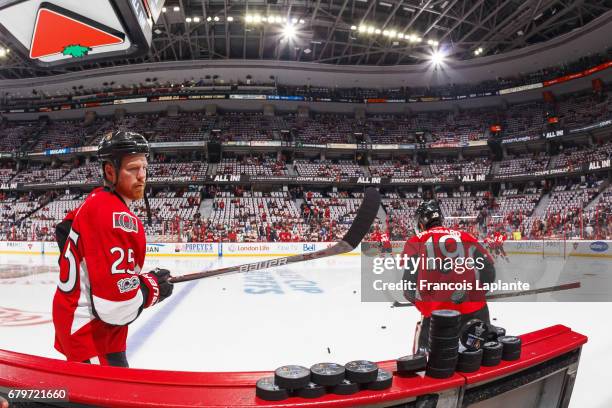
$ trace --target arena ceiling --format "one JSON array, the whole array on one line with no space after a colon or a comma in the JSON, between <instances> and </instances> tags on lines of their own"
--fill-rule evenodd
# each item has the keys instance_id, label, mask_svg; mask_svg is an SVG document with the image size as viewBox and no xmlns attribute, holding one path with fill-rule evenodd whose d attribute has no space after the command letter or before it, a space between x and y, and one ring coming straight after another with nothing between
<instances>
[{"instance_id":1,"label":"arena ceiling","mask_svg":"<svg viewBox=\"0 0 612 408\"><path fill-rule=\"evenodd\" d=\"M323 64L380 66L417 64L432 58L432 54L439 53L459 61L506 52L551 39L579 28L612 9L612 0L526 0L321 0L167 0L164 11L153 29L152 45L148 54L142 57L45 71L33 68L16 53L8 54L0 64L0 78L6 79L48 75L101 67L150 62L221 59L272 60L325 63Z\"/></svg>"}]
</instances>

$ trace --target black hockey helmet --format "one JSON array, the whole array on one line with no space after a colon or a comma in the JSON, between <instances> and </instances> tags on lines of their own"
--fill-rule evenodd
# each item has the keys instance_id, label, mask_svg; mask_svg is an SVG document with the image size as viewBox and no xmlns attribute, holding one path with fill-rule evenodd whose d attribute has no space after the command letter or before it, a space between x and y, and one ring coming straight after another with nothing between
<instances>
[{"instance_id":1,"label":"black hockey helmet","mask_svg":"<svg viewBox=\"0 0 612 408\"><path fill-rule=\"evenodd\" d=\"M145 137L138 133L120 130L105 135L102 139L98 146L97 152L97 156L102 166L102 175L105 180L104 167L104 162L110 162L118 172L120 167L122 158L127 155L134 154L142 154L149 155L149 145Z\"/></svg>"},{"instance_id":2,"label":"black hockey helmet","mask_svg":"<svg viewBox=\"0 0 612 408\"><path fill-rule=\"evenodd\" d=\"M119 130L114 132L109 133L104 136L98 146L97 153L97 157L101 164L103 180L107 181L104 169L105 162L110 162L118 172L121 166L122 158L127 155L136 154L144 154L148 157L150 151L148 142L144 136L139 133ZM147 195L145 191L144 198L149 226L152 223L151 212ZM116 183L113 183L113 190Z\"/></svg>"},{"instance_id":3,"label":"black hockey helmet","mask_svg":"<svg viewBox=\"0 0 612 408\"><path fill-rule=\"evenodd\" d=\"M415 221L416 227L418 231L426 230L432 228L436 226L442 226L443 222L443 216L438 201L432 199L423 201L417 208L415 212Z\"/></svg>"}]
</instances>

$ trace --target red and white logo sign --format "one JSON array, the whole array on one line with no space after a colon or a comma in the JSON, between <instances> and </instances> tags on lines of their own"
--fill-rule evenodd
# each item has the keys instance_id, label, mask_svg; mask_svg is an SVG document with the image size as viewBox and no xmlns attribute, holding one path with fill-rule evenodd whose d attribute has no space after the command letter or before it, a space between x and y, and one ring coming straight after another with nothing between
<instances>
[{"instance_id":1,"label":"red and white logo sign","mask_svg":"<svg viewBox=\"0 0 612 408\"><path fill-rule=\"evenodd\" d=\"M118 14L110 0L62 0L55 4L42 0L28 0L26 1L17 1L5 6L0 3L0 23L30 58L40 63L54 63L65 62L96 54L101 55L128 51L133 45L125 30Z\"/></svg>"},{"instance_id":2,"label":"red and white logo sign","mask_svg":"<svg viewBox=\"0 0 612 408\"><path fill-rule=\"evenodd\" d=\"M59 54L76 58L84 57L95 48L124 43L125 36L121 33L87 18L63 9L49 5L42 4L37 14L30 50L30 58L38 59Z\"/></svg>"},{"instance_id":3,"label":"red and white logo sign","mask_svg":"<svg viewBox=\"0 0 612 408\"><path fill-rule=\"evenodd\" d=\"M138 233L138 223L136 217L126 212L114 212L113 215L113 228L118 228L123 230L127 232L131 232Z\"/></svg>"}]
</instances>

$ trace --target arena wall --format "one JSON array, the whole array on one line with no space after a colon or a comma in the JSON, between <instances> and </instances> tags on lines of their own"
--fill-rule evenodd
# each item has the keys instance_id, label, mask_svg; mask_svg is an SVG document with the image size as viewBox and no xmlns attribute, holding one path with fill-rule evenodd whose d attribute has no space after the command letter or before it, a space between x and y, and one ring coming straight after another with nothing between
<instances>
[{"instance_id":1,"label":"arena wall","mask_svg":"<svg viewBox=\"0 0 612 408\"><path fill-rule=\"evenodd\" d=\"M518 406L530 406L543 395L557 407L568 408L576 377L582 347L587 341L587 337L560 324L520 336L523 344L520 360L503 362L496 367L482 367L475 373L456 373L448 379L434 379L418 373L411 375L397 375L395 361L378 362L379 367L394 373L392 387L382 391L364 390L349 396L329 394L309 400L298 397L271 403L255 396L255 383L260 378L270 376L271 372L187 372L128 369L82 364L0 350L0 396L8 399L8 395L13 389L65 390L64 406L83 406L136 407L145 405L175 407L199 406L216 407L262 407L266 406L301 407L309 406L326 407L440 407L454 408L472 406L483 408Z\"/></svg>"},{"instance_id":2,"label":"arena wall","mask_svg":"<svg viewBox=\"0 0 612 408\"><path fill-rule=\"evenodd\" d=\"M269 242L235 243L147 243L147 256L156 257L172 256L187 257L214 257L225 256L232 257L265 256L283 256L308 253L328 248L334 244L333 242ZM504 248L509 255L536 255L544 257L577 257L612 258L612 241L572 240L544 241L525 240L521 241L509 241L504 244ZM56 242L26 241L0 241L0 254L51 255L58 255L59 251ZM394 253L402 250L404 242L393 242ZM359 245L356 249L344 255L361 255L361 248Z\"/></svg>"}]
</instances>

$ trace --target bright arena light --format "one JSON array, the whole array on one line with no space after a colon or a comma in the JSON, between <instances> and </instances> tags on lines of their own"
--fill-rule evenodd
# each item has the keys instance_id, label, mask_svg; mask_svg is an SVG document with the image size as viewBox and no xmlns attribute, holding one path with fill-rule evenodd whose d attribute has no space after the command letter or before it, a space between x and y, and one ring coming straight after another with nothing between
<instances>
[{"instance_id":1,"label":"bright arena light","mask_svg":"<svg viewBox=\"0 0 612 408\"><path fill-rule=\"evenodd\" d=\"M444 55L443 53L439 51L435 51L431 56L430 58L432 62L434 65L438 65L444 62Z\"/></svg>"},{"instance_id":2,"label":"bright arena light","mask_svg":"<svg viewBox=\"0 0 612 408\"><path fill-rule=\"evenodd\" d=\"M232 16L228 16L227 19L228 22L233 22L234 18Z\"/></svg>"},{"instance_id":3,"label":"bright arena light","mask_svg":"<svg viewBox=\"0 0 612 408\"><path fill-rule=\"evenodd\" d=\"M7 50L1 47L0 48L0 58L3 57L5 57L7 53Z\"/></svg>"},{"instance_id":4,"label":"bright arena light","mask_svg":"<svg viewBox=\"0 0 612 408\"><path fill-rule=\"evenodd\" d=\"M282 34L283 38L287 40L291 40L295 37L297 32L295 27L291 24L286 24L283 28Z\"/></svg>"}]
</instances>

